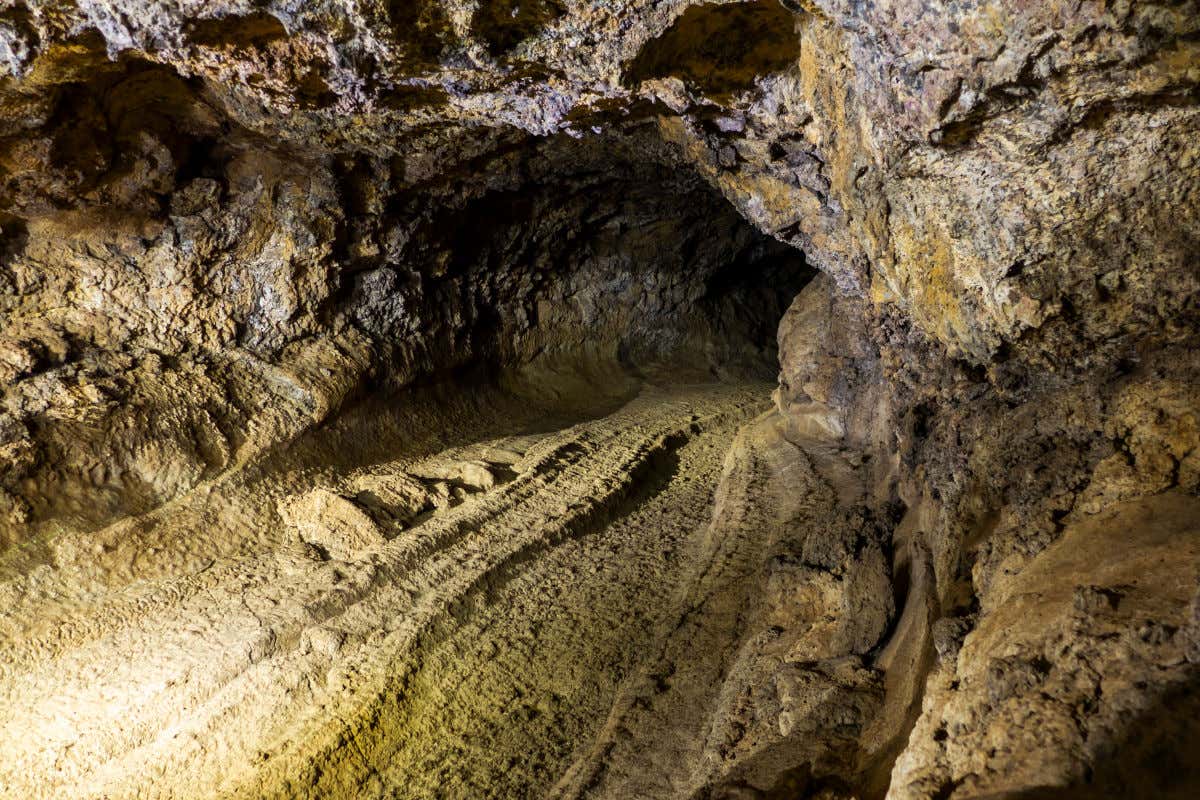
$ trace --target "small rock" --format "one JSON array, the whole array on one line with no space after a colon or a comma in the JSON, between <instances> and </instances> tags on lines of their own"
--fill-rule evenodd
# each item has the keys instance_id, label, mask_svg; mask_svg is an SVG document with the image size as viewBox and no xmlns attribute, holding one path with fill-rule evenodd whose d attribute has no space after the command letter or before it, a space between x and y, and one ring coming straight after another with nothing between
<instances>
[{"instance_id":1,"label":"small rock","mask_svg":"<svg viewBox=\"0 0 1200 800\"><path fill-rule=\"evenodd\" d=\"M300 496L280 501L278 508L281 517L285 523L295 528L302 540L322 549L332 557L341 560L355 560L364 550L382 545L386 540L372 519L354 503L327 489L315 489Z\"/></svg>"}]
</instances>

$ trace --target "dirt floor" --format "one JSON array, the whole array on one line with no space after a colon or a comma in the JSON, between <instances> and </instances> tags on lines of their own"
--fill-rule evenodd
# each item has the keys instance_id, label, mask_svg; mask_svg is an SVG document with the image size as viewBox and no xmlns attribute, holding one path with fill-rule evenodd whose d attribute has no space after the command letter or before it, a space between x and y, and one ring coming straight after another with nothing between
<instances>
[{"instance_id":1,"label":"dirt floor","mask_svg":"<svg viewBox=\"0 0 1200 800\"><path fill-rule=\"evenodd\" d=\"M687 375L633 376L611 365L514 374L468 393L431 386L365 402L326 427L164 507L94 532L64 531L50 544L51 562L9 572L0 588L0 709L0 785L24 797L404 797L677 796L704 756L707 714L732 655L719 649L736 638L743 587L783 515L804 495L787 492L812 477L801 453L772 432L768 385L699 382ZM780 482L790 467L803 467L785 488ZM663 684L663 665L679 673Z\"/></svg>"}]
</instances>

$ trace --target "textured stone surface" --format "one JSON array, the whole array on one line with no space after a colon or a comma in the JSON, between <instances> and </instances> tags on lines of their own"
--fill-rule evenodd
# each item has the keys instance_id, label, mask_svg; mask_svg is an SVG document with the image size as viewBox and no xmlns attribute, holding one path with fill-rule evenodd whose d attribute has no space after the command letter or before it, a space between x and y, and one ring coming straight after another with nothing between
<instances>
[{"instance_id":1,"label":"textured stone surface","mask_svg":"<svg viewBox=\"0 0 1200 800\"><path fill-rule=\"evenodd\" d=\"M0 0L0 752L0 794L19 796L341 796L874 797L1195 796L1200 643L1195 545L1200 456L1200 14L1196 2L855 1L383 0ZM750 424L745 416L770 394L755 380L779 372L773 413Z\"/></svg>"}]
</instances>

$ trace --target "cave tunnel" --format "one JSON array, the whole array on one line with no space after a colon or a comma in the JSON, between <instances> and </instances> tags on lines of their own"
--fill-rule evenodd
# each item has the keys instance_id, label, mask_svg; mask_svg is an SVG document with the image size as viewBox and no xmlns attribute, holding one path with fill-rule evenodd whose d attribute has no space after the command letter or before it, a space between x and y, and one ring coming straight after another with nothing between
<instances>
[{"instance_id":1,"label":"cave tunnel","mask_svg":"<svg viewBox=\"0 0 1200 800\"><path fill-rule=\"evenodd\" d=\"M268 714L293 725L327 701L357 710L261 760L241 790L342 796L394 793L504 797L551 791L550 777L567 771L571 741L596 725L637 673L655 625L674 607L715 513L713 495L740 427L770 408L778 367L779 320L815 274L800 250L757 229L645 117L593 133L514 137L434 181L413 180L404 157L361 150L319 153L265 137L231 115L219 90L144 59L96 57L95 69L71 73L50 99L42 129L51 147L43 165L15 145L6 184L4 265L13 320L26 323L7 362L28 393L75 392L98 401L82 414L44 413L11 430L29 442L5 489L4 576L16 587L71 569L78 577L51 616L63 627L52 643L30 628L25 641L104 666L104 678L84 669L20 691L28 702L7 719L45 734L12 751L23 764L70 751L73 767L55 772L53 791L75 792L109 768L117 782L132 781L137 758L206 771L208 740L242 751ZM255 16L250 25L192 25L190 39L210 48L232 38L234 48L270 48L287 39L281 26ZM92 291L121 296L84 314L48 318L30 297ZM336 672L381 646L387 658L368 679ZM50 702L70 696L71 714L51 719ZM730 603L744 590L736 583L721 588ZM303 83L297 109L313 106ZM99 628L76 625L95 613ZM194 731L183 743L168 731Z\"/></svg>"},{"instance_id":2,"label":"cave tunnel","mask_svg":"<svg viewBox=\"0 0 1200 800\"><path fill-rule=\"evenodd\" d=\"M1197 796L1200 638L1200 332L1199 40L1193 3L1082 4L1065 19L1054 4L956 4L538 0L196 3L12 1L0 8L0 798L448 800L876 800Z\"/></svg>"},{"instance_id":3,"label":"cave tunnel","mask_svg":"<svg viewBox=\"0 0 1200 800\"><path fill-rule=\"evenodd\" d=\"M403 192L384 201L379 212L350 218L354 251L373 255L351 261L338 309L378 340L396 346L397 363L412 363L414 345L435 370L462 364L524 364L545 356L615 357L631 366L691 367L698 374L774 379L777 359L776 328L788 304L813 275L801 252L758 231L690 167L675 160L651 131L635 130L620 136L558 137L536 145L518 159L482 167L492 176L486 187L450 186L436 201L423 192ZM375 174L368 164L358 164L342 182L347 191Z\"/></svg>"}]
</instances>

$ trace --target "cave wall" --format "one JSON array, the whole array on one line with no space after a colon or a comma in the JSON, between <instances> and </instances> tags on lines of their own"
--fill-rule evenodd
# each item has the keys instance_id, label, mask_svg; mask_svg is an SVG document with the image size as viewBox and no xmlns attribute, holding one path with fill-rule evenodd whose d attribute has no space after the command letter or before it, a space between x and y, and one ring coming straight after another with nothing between
<instances>
[{"instance_id":1,"label":"cave wall","mask_svg":"<svg viewBox=\"0 0 1200 800\"><path fill-rule=\"evenodd\" d=\"M1200 279L1200 11L1195 2L733 2L322 3L25 2L0 8L0 305L0 372L5 388L0 423L2 546L37 550L29 527L65 519L92 526L112 513L149 508L319 422L370 387L481 362L524 362L549 349L593 343L653 361L687 344L727 364L710 320L749 326L738 307L797 295L779 329L779 410L797 434L823 430L861 453L877 517L893 520L893 571L908 575L897 633L879 648L911 675L887 686L896 712L862 734L854 781L905 796L976 796L1102 781L1126 790L1144 774L1101 767L1132 734L1129 720L1152 714L1195 686L1198 594L1192 551L1200 468L1198 322ZM782 246L798 249L823 275L800 291L808 273ZM1164 795L1184 773L1157 772Z\"/></svg>"}]
</instances>

